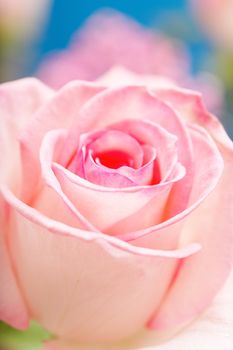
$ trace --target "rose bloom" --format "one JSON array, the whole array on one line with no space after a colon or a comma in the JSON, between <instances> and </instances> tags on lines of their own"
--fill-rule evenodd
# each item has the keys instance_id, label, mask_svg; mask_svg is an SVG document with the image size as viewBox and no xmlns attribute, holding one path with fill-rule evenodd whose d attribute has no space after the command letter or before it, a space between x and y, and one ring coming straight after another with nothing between
<instances>
[{"instance_id":1,"label":"rose bloom","mask_svg":"<svg viewBox=\"0 0 233 350\"><path fill-rule=\"evenodd\" d=\"M229 51L233 52L233 0L205 0L204 4L202 0L190 0L191 8L194 14L209 37L219 46Z\"/></svg>"},{"instance_id":2,"label":"rose bloom","mask_svg":"<svg viewBox=\"0 0 233 350\"><path fill-rule=\"evenodd\" d=\"M199 73L195 78L191 77L191 62L190 57L184 45L178 40L172 39L157 31L144 28L138 23L132 19L114 10L108 10L101 10L93 14L79 31L74 36L69 47L63 51L50 54L40 65L37 72L37 76L50 86L56 89L61 87L66 83L75 79L80 79L93 81L98 78L114 66L117 65L129 69L137 74L150 75L160 75L168 77L178 82L183 86L201 91L204 95L205 100L211 111L217 111L221 109L223 99L222 86L219 80L214 76L206 72Z\"/></svg>"},{"instance_id":3,"label":"rose bloom","mask_svg":"<svg viewBox=\"0 0 233 350\"><path fill-rule=\"evenodd\" d=\"M206 110L199 93L180 88L163 78L137 76L127 71L113 71L96 82L72 81L58 91L54 91L37 80L30 78L2 84L0 92L1 120L0 138L1 146L0 191L1 195L0 296L0 318L17 329L25 329L33 318L63 342L81 343L114 343L133 336L144 328L155 330L158 335L179 329L200 315L221 288L230 272L233 256L233 195L231 186L233 166L233 145L218 120ZM57 349L51 342L46 348Z\"/></svg>"}]
</instances>

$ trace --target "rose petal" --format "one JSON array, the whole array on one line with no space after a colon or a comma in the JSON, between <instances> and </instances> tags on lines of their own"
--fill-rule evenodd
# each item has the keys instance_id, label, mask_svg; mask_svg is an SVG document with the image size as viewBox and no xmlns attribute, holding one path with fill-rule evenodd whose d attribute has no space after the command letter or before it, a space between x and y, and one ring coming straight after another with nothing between
<instances>
[{"instance_id":1,"label":"rose petal","mask_svg":"<svg viewBox=\"0 0 233 350\"><path fill-rule=\"evenodd\" d=\"M26 125L30 120L32 116L41 106L44 103L52 97L54 93L54 91L35 78L27 78L18 80L1 84L0 89L0 94L1 116L6 121L10 123L12 132L16 132L18 133L23 130Z\"/></svg>"},{"instance_id":2,"label":"rose petal","mask_svg":"<svg viewBox=\"0 0 233 350\"><path fill-rule=\"evenodd\" d=\"M0 295L0 319L14 327L22 330L27 328L29 324L29 317L27 309L19 289L13 269L12 261L10 259L8 250L5 238L5 232L3 232L3 227L7 227L6 226L3 215L6 211L6 207L5 207L1 197L0 198L0 224L1 228L0 235L0 265L1 269L0 274L0 289L1 287Z\"/></svg>"},{"instance_id":3,"label":"rose petal","mask_svg":"<svg viewBox=\"0 0 233 350\"><path fill-rule=\"evenodd\" d=\"M57 93L51 101L43 106L43 108L36 114L31 122L21 136L20 140L21 144L21 153L23 170L22 191L23 198L30 201L31 193L35 193L35 189L38 185L40 175L39 160L38 162L40 144L43 137L46 132L52 129L58 129L62 127L68 127L72 124L73 120L78 113L83 104L91 97L103 89L102 88L90 83L82 82L71 82Z\"/></svg>"},{"instance_id":4,"label":"rose petal","mask_svg":"<svg viewBox=\"0 0 233 350\"><path fill-rule=\"evenodd\" d=\"M177 251L159 251L133 247L119 240L109 236L78 230L49 219L17 199L10 191L2 186L1 191L10 205L16 209L14 234L9 236L9 247L17 268L17 275L33 317L49 330L54 333L69 339L102 340L108 338L113 340L128 336L133 333L143 325L151 313L159 304L169 283L176 265L181 258L187 258L199 249L199 245L193 245ZM123 320L121 309L125 310ZM161 282L161 272L164 278ZM98 313L98 323L95 321Z\"/></svg>"},{"instance_id":5,"label":"rose petal","mask_svg":"<svg viewBox=\"0 0 233 350\"><path fill-rule=\"evenodd\" d=\"M1 116L0 139L1 151L4 156L1 160L1 177L13 185L14 185L15 189L18 187L20 180L20 171L19 156L18 137L19 133L23 130L32 117L32 116L40 107L44 102L51 98L53 91L38 80L33 78L28 78L1 84L0 89L0 100ZM18 180L17 182L14 175L15 173L15 168L19 173ZM4 159L8 161L4 163Z\"/></svg>"},{"instance_id":6,"label":"rose petal","mask_svg":"<svg viewBox=\"0 0 233 350\"><path fill-rule=\"evenodd\" d=\"M214 136L215 140L224 160L224 171L217 186L209 196L188 218L182 236L182 241L186 243L193 239L199 241L203 246L203 250L197 259L191 259L188 264L184 263L179 271L175 280L159 311L149 323L149 327L154 328L162 328L173 327L175 324L187 322L194 318L208 306L228 275L231 269L233 258L233 237L232 233L233 221L232 209L233 193L229 185L233 170L232 166L233 162L233 147L225 134L225 137L222 130L219 134L217 129L213 127L211 122L207 127ZM204 159L207 156L202 154L204 150L202 147L201 153ZM204 132L202 138L207 138ZM189 288L184 288L185 284Z\"/></svg>"},{"instance_id":7,"label":"rose petal","mask_svg":"<svg viewBox=\"0 0 233 350\"><path fill-rule=\"evenodd\" d=\"M61 339L52 340L44 344L43 350L119 350L178 350L195 350L199 349L208 350L217 350L221 349L228 350L232 350L233 336L232 332L233 320L232 293L233 295L233 273L222 290L217 297L213 304L202 317L178 334L169 341L170 333L161 337L156 331L152 332L141 332L133 337L133 338L119 343L109 344L82 344L69 342ZM165 339L167 341L161 344Z\"/></svg>"},{"instance_id":8,"label":"rose petal","mask_svg":"<svg viewBox=\"0 0 233 350\"><path fill-rule=\"evenodd\" d=\"M80 178L79 178L57 164L53 164L53 170L60 184L62 189L65 194L83 214L87 218L102 231L113 234L122 234L130 229L132 230L150 226L153 223L160 220L167 197L172 183L162 186L154 186L138 189L135 187L127 187L133 191L127 191L124 189L116 189L112 188L113 192L105 190L107 187L100 188ZM140 215L141 219L139 222L131 219L133 214ZM116 232L115 228L115 224L124 219L125 219L124 225L118 225ZM78 200L82 197L82 201Z\"/></svg>"},{"instance_id":9,"label":"rose petal","mask_svg":"<svg viewBox=\"0 0 233 350\"><path fill-rule=\"evenodd\" d=\"M1 84L0 89L1 122L0 129L0 137L1 153L5 156L0 158L0 169L1 167L0 181L6 181L17 193L20 180L20 169L17 139L20 132L30 120L34 112L46 101L53 95L53 91L37 80L32 78L28 78L12 82ZM17 277L14 270L14 265L9 256L8 248L6 240L6 236L9 224L9 215L8 208L1 195L0 198L0 264L1 268L0 277L0 285L1 289L0 296L0 319L21 330L27 328L29 321L29 315L18 285ZM16 178L15 174L16 168L18 173Z\"/></svg>"},{"instance_id":10,"label":"rose petal","mask_svg":"<svg viewBox=\"0 0 233 350\"><path fill-rule=\"evenodd\" d=\"M168 88L176 85L172 80L160 75L143 74L143 75L135 73L127 69L123 66L117 65L113 66L97 79L97 82L104 86L113 87L129 85L148 86L148 87L157 88L155 87L162 88L160 87Z\"/></svg>"}]
</instances>

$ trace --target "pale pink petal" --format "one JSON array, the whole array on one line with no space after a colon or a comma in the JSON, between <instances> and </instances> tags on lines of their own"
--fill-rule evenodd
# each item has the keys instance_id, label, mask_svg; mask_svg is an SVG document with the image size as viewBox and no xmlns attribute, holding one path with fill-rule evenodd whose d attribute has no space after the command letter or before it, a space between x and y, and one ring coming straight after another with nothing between
<instances>
[{"instance_id":1,"label":"pale pink petal","mask_svg":"<svg viewBox=\"0 0 233 350\"><path fill-rule=\"evenodd\" d=\"M183 323L188 322L203 311L210 303L220 288L231 270L233 258L233 236L232 232L233 222L233 214L232 210L233 194L232 190L230 186L232 176L233 152L233 148L232 144L222 130L218 131L214 124L206 122L206 126L215 138L215 141L222 155L224 163L224 170L219 182L215 189L203 202L188 218L182 234L182 242L186 243L192 240L200 242L203 246L203 250L199 255L198 259L191 259L188 263L184 262L181 267L173 284L161 307L149 324L150 328L165 328L172 327L178 323ZM200 148L200 152L205 159L204 149ZM203 132L203 138L208 137ZM202 187L205 183L200 184ZM194 130L198 130L197 126Z\"/></svg>"},{"instance_id":2,"label":"pale pink petal","mask_svg":"<svg viewBox=\"0 0 233 350\"><path fill-rule=\"evenodd\" d=\"M6 226L4 215L6 211L6 207L3 202L0 196L0 210L1 208L0 217L0 278L0 320L6 322L12 326L19 329L26 329L29 324L29 317L27 309L19 289L12 263L10 260L9 254L5 238L6 232L3 231Z\"/></svg>"},{"instance_id":3,"label":"pale pink petal","mask_svg":"<svg viewBox=\"0 0 233 350\"><path fill-rule=\"evenodd\" d=\"M171 183L163 186L146 186L145 188L129 187L127 192L125 189L116 189L109 187L98 187L74 175L57 164L54 163L53 170L65 194L83 214L86 217L100 230L110 234L122 234L125 232L147 227L156 222L160 221L169 192L171 187ZM124 218L127 221L116 230L115 225ZM132 220L132 215L140 215L141 221Z\"/></svg>"},{"instance_id":4,"label":"pale pink petal","mask_svg":"<svg viewBox=\"0 0 233 350\"><path fill-rule=\"evenodd\" d=\"M50 98L53 94L52 90L47 87L36 79L29 78L3 84L0 87L0 107L1 111L0 134L1 159L0 160L0 180L8 183L17 193L19 188L20 176L19 151L17 141L18 136L21 130L23 130L31 118L34 112L39 109L41 105ZM28 326L29 320L28 312L18 284L17 277L14 270L14 266L9 255L6 239L9 223L9 217L8 208L2 197L0 197L0 318L15 327L20 329L24 329Z\"/></svg>"},{"instance_id":5,"label":"pale pink petal","mask_svg":"<svg viewBox=\"0 0 233 350\"><path fill-rule=\"evenodd\" d=\"M162 99L173 107L186 122L191 123L197 124L205 128L217 143L224 147L232 148L232 142L226 133L222 125L219 121L215 116L208 112L203 101L200 93L191 90L175 87L167 89L157 89L153 92Z\"/></svg>"},{"instance_id":6,"label":"pale pink petal","mask_svg":"<svg viewBox=\"0 0 233 350\"><path fill-rule=\"evenodd\" d=\"M1 190L6 200L16 209L15 216L15 229L9 236L9 247L11 255L17 268L17 276L33 318L37 320L47 329L56 334L70 339L101 340L113 340L125 337L132 334L143 326L153 310L157 308L169 284L178 261L187 258L199 249L198 245L192 245L176 251L160 251L134 247L110 236L78 230L49 219L17 199L10 191L2 186ZM122 320L122 310L124 310L124 317Z\"/></svg>"},{"instance_id":7,"label":"pale pink petal","mask_svg":"<svg viewBox=\"0 0 233 350\"><path fill-rule=\"evenodd\" d=\"M90 83L80 82L72 82L59 91L47 104L46 103L34 117L22 134L20 138L21 146L21 152L23 172L22 189L22 195L25 200L30 200L32 189L35 194L35 189L38 185L40 175L39 162L38 160L40 144L45 133L52 129L56 129L64 127L69 128L73 122L83 104L91 97L103 89L102 88Z\"/></svg>"},{"instance_id":8,"label":"pale pink petal","mask_svg":"<svg viewBox=\"0 0 233 350\"><path fill-rule=\"evenodd\" d=\"M41 106L44 103L52 97L55 92L35 78L27 78L1 84L0 89L0 94L1 116L2 117L11 124L12 132L16 132L18 133L23 130L27 123L31 120L32 116Z\"/></svg>"},{"instance_id":9,"label":"pale pink petal","mask_svg":"<svg viewBox=\"0 0 233 350\"><path fill-rule=\"evenodd\" d=\"M53 96L53 91L38 80L33 78L27 78L19 80L5 83L0 85L0 107L1 111L0 134L0 141L1 151L4 156L1 160L1 173L0 177L3 177L16 188L19 184L20 176L18 137L20 133L26 126L32 118L33 114L40 108L40 106ZM15 178L15 169L18 169L18 174L19 172L17 182Z\"/></svg>"},{"instance_id":10,"label":"pale pink petal","mask_svg":"<svg viewBox=\"0 0 233 350\"><path fill-rule=\"evenodd\" d=\"M59 339L47 342L43 345L43 350L120 350L178 350L195 350L199 349L204 350L217 350L221 349L228 350L232 350L233 338L233 334L232 330L233 326L233 273L209 309L198 320L182 330L182 331L175 335L168 332L162 335L155 331L148 331L140 332L127 341L117 342L113 344L86 344L74 343Z\"/></svg>"},{"instance_id":11,"label":"pale pink petal","mask_svg":"<svg viewBox=\"0 0 233 350\"><path fill-rule=\"evenodd\" d=\"M97 79L97 82L104 86L113 87L118 87L128 85L133 85L153 87L155 88L157 87L162 88L160 87L168 88L175 85L174 81L171 80L165 76L149 74L138 74L131 71L127 69L123 66L115 65L108 70L102 75Z\"/></svg>"}]
</instances>

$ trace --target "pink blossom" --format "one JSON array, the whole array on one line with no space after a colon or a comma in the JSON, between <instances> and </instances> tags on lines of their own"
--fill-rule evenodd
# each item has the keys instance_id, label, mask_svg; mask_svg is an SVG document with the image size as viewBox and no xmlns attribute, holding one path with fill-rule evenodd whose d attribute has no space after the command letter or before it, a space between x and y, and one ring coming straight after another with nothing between
<instances>
[{"instance_id":1,"label":"pink blossom","mask_svg":"<svg viewBox=\"0 0 233 350\"><path fill-rule=\"evenodd\" d=\"M127 75L127 84L119 84L119 74L113 71L110 78L106 76L99 82L72 81L58 91L54 91L33 78L2 84L0 91L1 118L0 140L1 144L0 197L1 201L0 236L0 318L17 328L25 329L31 319L35 319L62 341L78 342L116 342L134 335L144 328L156 330L157 335L179 329L199 316L210 304L223 285L231 270L233 255L232 215L233 197L230 188L233 166L233 146L220 123L205 107L199 93L177 87L165 79L153 77L147 85L143 76Z\"/></svg>"}]
</instances>

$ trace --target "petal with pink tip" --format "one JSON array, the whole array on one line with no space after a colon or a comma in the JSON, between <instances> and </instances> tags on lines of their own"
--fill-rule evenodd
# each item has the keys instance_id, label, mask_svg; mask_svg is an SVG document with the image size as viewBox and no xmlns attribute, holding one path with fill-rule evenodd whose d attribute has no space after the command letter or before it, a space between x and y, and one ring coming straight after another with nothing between
<instances>
[{"instance_id":1,"label":"petal with pink tip","mask_svg":"<svg viewBox=\"0 0 233 350\"><path fill-rule=\"evenodd\" d=\"M231 179L233 168L233 146L222 130L220 134L217 129L213 128L211 123L205 125L213 135L223 158L224 164L224 170L219 182L214 190L193 213L189 216L184 228L182 235L182 242L185 243L196 240L202 244L203 250L197 259L193 258L188 262L183 263L172 285L159 310L150 321L148 327L157 329L173 327L178 323L185 323L190 321L206 308L223 284L231 269L233 258L233 236L232 232L233 220L232 210L233 202L233 193L229 186ZM206 134L200 131L196 126L195 129L200 138L206 138ZM204 148L199 149L203 154Z\"/></svg>"}]
</instances>

